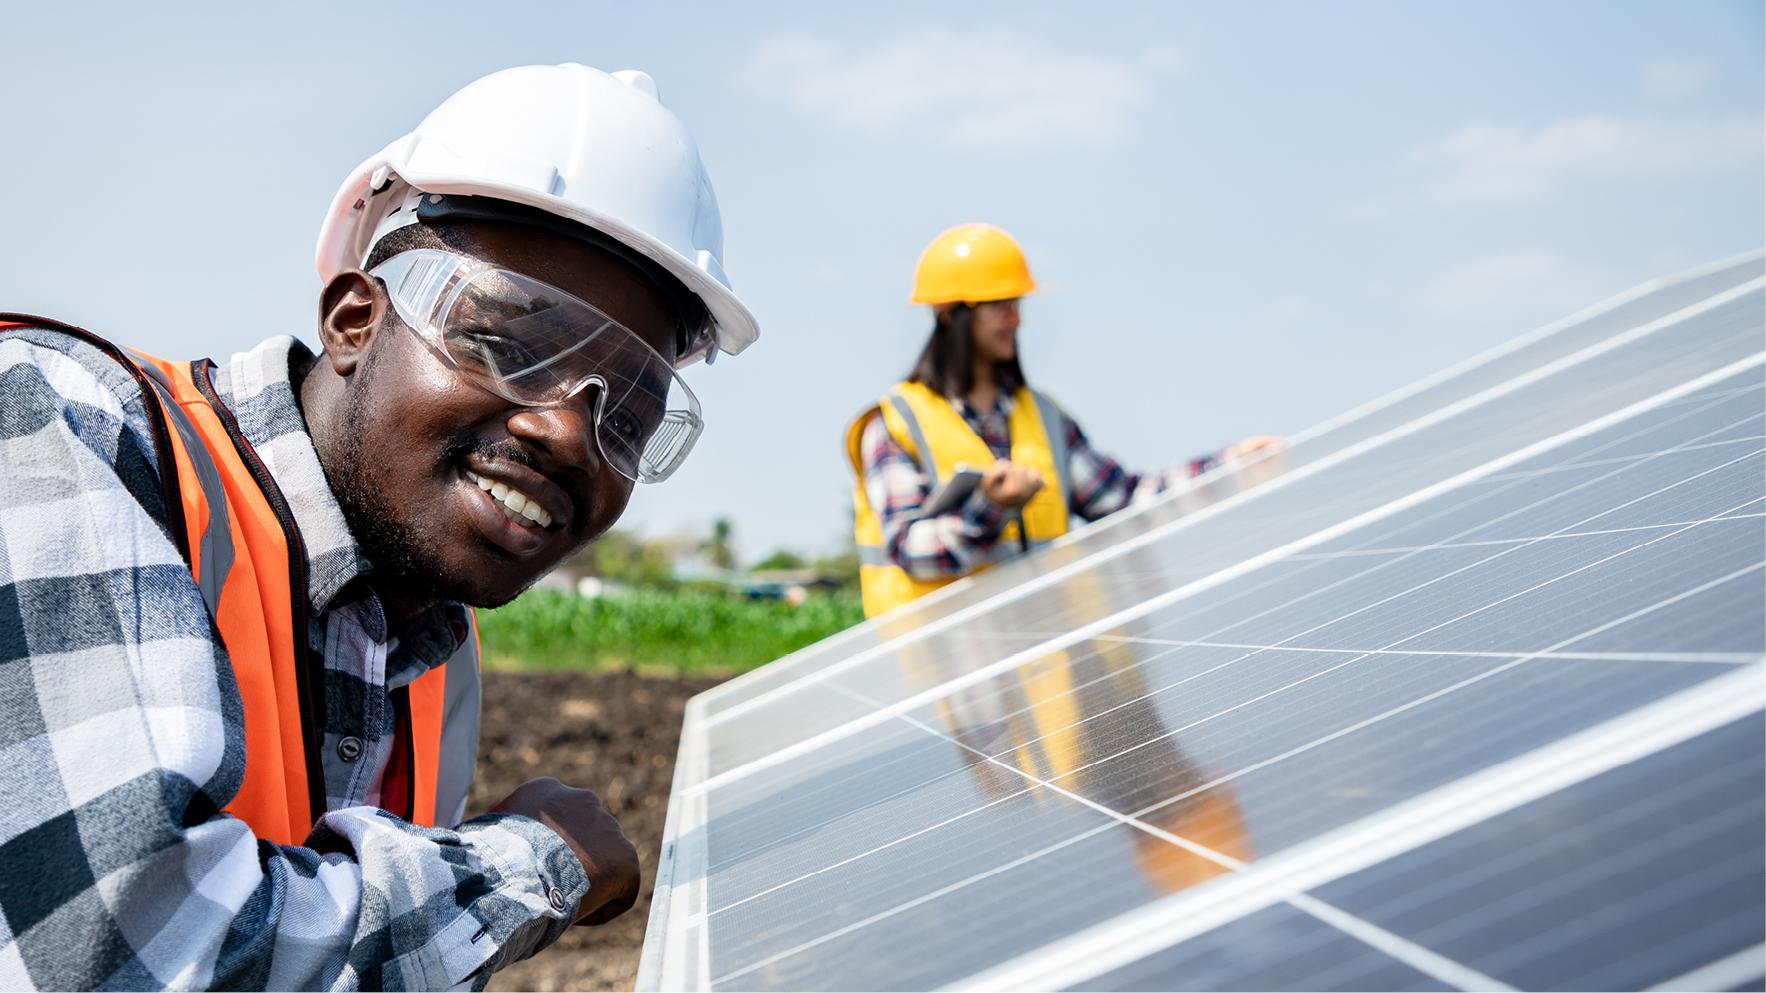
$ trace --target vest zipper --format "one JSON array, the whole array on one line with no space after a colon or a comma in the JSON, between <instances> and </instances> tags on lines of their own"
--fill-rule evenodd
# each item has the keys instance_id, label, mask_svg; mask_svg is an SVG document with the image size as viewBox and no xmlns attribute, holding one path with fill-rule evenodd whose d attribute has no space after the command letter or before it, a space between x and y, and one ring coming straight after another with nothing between
<instances>
[{"instance_id":1,"label":"vest zipper","mask_svg":"<svg viewBox=\"0 0 1766 993\"><path fill-rule=\"evenodd\" d=\"M392 692L395 714L395 740L398 744L400 753L396 760L403 762L405 786L405 796L402 817L410 823L417 823L415 800L416 773L414 731L411 711L409 687L403 686Z\"/></svg>"},{"instance_id":2,"label":"vest zipper","mask_svg":"<svg viewBox=\"0 0 1766 993\"><path fill-rule=\"evenodd\" d=\"M209 359L191 361L191 373L197 389L209 403L276 516L284 534L289 566L293 647L300 720L307 761L306 783L312 824L326 812L322 750L321 722L323 685L315 677L309 645L309 598L304 541L286 500L267 468L240 430L236 418L214 390L208 374L214 363Z\"/></svg>"}]
</instances>

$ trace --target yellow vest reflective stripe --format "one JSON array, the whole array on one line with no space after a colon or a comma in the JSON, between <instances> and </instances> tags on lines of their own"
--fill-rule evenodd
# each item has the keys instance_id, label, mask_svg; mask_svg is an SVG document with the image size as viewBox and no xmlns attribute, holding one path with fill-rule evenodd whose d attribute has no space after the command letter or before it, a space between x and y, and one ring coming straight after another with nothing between
<instances>
[{"instance_id":1,"label":"yellow vest reflective stripe","mask_svg":"<svg viewBox=\"0 0 1766 993\"><path fill-rule=\"evenodd\" d=\"M872 418L881 417L892 438L910 454L929 477L934 493L961 467L984 469L995 461L994 455L948 399L920 383L905 382L897 384L873 407L860 414L847 429L847 449L856 476L854 532L859 554L861 588L867 617L874 617L954 581L950 578L920 581L889 561L883 543L881 517L868 503L860 438ZM1015 395L1009 422L1012 461L1037 469L1049 483L1022 509L1023 532L1032 548L1067 532L1071 491L1063 417L1050 399L1024 386ZM1022 545L1018 520L1007 524L984 567L1018 554Z\"/></svg>"}]
</instances>

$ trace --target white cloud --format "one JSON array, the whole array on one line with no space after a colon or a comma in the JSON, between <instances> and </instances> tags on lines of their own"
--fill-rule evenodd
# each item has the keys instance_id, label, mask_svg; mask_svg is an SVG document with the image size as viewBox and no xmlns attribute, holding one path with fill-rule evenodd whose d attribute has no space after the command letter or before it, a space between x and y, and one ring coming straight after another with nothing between
<instances>
[{"instance_id":1,"label":"white cloud","mask_svg":"<svg viewBox=\"0 0 1766 993\"><path fill-rule=\"evenodd\" d=\"M1432 193L1447 202L1507 203L1537 200L1569 181L1589 176L1630 176L1707 172L1759 162L1766 142L1766 119L1757 116L1685 121L1586 116L1566 119L1536 127L1481 123L1466 125L1438 141L1410 153L1410 164L1435 171Z\"/></svg>"},{"instance_id":2,"label":"white cloud","mask_svg":"<svg viewBox=\"0 0 1766 993\"><path fill-rule=\"evenodd\" d=\"M759 48L751 64L751 79L803 108L821 114L842 125L877 134L914 130L965 146L1042 145L1072 142L1107 144L1120 140L1130 132L1132 112L1146 98L1146 89L1134 64L1098 56L1058 51L1021 38L960 36L946 31L931 31L866 50L848 51L818 38L799 36L775 39ZM1152 54L1156 68L1167 66L1175 56L1165 49Z\"/></svg>"},{"instance_id":3,"label":"white cloud","mask_svg":"<svg viewBox=\"0 0 1766 993\"><path fill-rule=\"evenodd\" d=\"M1647 96L1659 100L1677 100L1691 95L1701 90L1715 75L1715 66L1710 60L1693 58L1662 58L1651 61L1644 69L1644 89Z\"/></svg>"},{"instance_id":4,"label":"white cloud","mask_svg":"<svg viewBox=\"0 0 1766 993\"><path fill-rule=\"evenodd\" d=\"M1453 265L1423 282L1419 289L1420 302L1430 311L1483 322L1543 324L1610 295L1618 289L1618 275L1599 266L1578 262L1547 250L1534 248L1517 250Z\"/></svg>"}]
</instances>

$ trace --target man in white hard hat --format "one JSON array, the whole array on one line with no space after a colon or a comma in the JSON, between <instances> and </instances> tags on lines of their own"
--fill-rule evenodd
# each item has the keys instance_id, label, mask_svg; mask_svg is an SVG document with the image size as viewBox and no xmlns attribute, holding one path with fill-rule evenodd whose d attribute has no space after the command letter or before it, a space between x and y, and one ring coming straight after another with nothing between
<instances>
[{"instance_id":1,"label":"man in white hard hat","mask_svg":"<svg viewBox=\"0 0 1766 993\"><path fill-rule=\"evenodd\" d=\"M352 174L319 236L319 354L284 336L218 363L156 360L50 319L4 313L0 321L0 673L0 988L481 988L492 972L549 944L571 923L601 923L631 908L639 888L636 852L594 794L547 778L526 783L484 815L463 821L476 744L479 683L471 607L503 604L616 521L637 483L664 480L689 452L703 421L679 368L751 344L758 330L723 273L720 214L693 141L645 75L565 65L508 69L472 83Z\"/></svg>"}]
</instances>

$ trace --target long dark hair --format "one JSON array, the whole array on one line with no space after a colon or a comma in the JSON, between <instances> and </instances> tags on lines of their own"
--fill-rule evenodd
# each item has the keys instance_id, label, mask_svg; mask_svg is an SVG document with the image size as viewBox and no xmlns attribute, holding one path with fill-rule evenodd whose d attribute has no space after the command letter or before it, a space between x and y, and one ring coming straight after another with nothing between
<instances>
[{"instance_id":1,"label":"long dark hair","mask_svg":"<svg viewBox=\"0 0 1766 993\"><path fill-rule=\"evenodd\" d=\"M908 377L908 381L921 383L947 397L959 398L967 396L974 386L972 326L975 308L968 304L958 303L936 313L935 324L930 336ZM1026 382L1016 350L1012 358L993 363L994 379L1003 396L1013 395Z\"/></svg>"}]
</instances>

